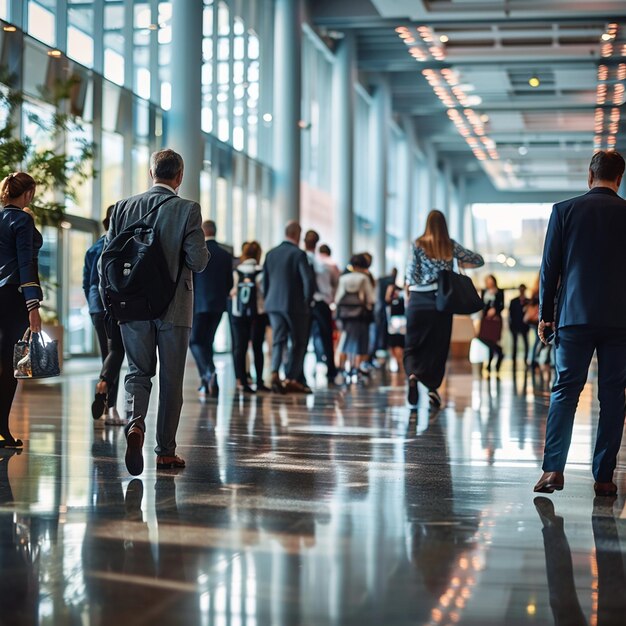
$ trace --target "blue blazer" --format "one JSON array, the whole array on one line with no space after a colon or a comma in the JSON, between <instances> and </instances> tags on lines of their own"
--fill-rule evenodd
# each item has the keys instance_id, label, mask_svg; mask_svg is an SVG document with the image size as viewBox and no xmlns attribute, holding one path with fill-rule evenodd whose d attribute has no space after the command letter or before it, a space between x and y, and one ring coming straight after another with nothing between
<instances>
[{"instance_id":1,"label":"blue blazer","mask_svg":"<svg viewBox=\"0 0 626 626\"><path fill-rule=\"evenodd\" d=\"M88 249L85 255L83 274L83 290L87 301L90 314L95 314L104 313L105 309L99 291L99 287L100 283L98 269L98 261L102 253L105 240L105 236L102 236Z\"/></svg>"},{"instance_id":2,"label":"blue blazer","mask_svg":"<svg viewBox=\"0 0 626 626\"><path fill-rule=\"evenodd\" d=\"M233 287L233 256L216 241L211 239L206 241L210 261L206 268L200 273L194 273L194 313L222 313L226 311L230 292Z\"/></svg>"},{"instance_id":3,"label":"blue blazer","mask_svg":"<svg viewBox=\"0 0 626 626\"><path fill-rule=\"evenodd\" d=\"M588 325L605 328L626 328L626 272L624 268L624 243L626 239L626 201L609 188L597 187L583 195L554 205L547 231L540 274L540 318L547 322L557 321L557 327L577 325Z\"/></svg>"},{"instance_id":4,"label":"blue blazer","mask_svg":"<svg viewBox=\"0 0 626 626\"><path fill-rule=\"evenodd\" d=\"M26 212L16 207L8 206L0 210L0 287L11 285L20 287L26 302L41 301L43 297L38 274L38 255L43 243L43 238L35 226L33 218Z\"/></svg>"}]
</instances>

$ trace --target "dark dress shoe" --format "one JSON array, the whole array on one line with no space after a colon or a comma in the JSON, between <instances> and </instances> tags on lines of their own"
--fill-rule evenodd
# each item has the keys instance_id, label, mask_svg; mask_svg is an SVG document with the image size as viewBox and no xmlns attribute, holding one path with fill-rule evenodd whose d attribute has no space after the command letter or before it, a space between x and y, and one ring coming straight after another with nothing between
<instances>
[{"instance_id":1,"label":"dark dress shoe","mask_svg":"<svg viewBox=\"0 0 626 626\"><path fill-rule=\"evenodd\" d=\"M266 393L270 392L270 388L268 387L263 383L257 383L256 388L257 393Z\"/></svg>"},{"instance_id":2,"label":"dark dress shoe","mask_svg":"<svg viewBox=\"0 0 626 626\"><path fill-rule=\"evenodd\" d=\"M419 398L418 387L418 382L416 378L409 378L408 385L408 392L407 401L410 407L417 407Z\"/></svg>"},{"instance_id":3,"label":"dark dress shoe","mask_svg":"<svg viewBox=\"0 0 626 626\"><path fill-rule=\"evenodd\" d=\"M208 393L211 398L216 399L219 397L219 387L218 383L217 374L214 373L210 378L208 384Z\"/></svg>"},{"instance_id":4,"label":"dark dress shoe","mask_svg":"<svg viewBox=\"0 0 626 626\"><path fill-rule=\"evenodd\" d=\"M156 465L158 470L184 469L186 465L184 460L180 457L176 455L171 456L157 456L157 460Z\"/></svg>"},{"instance_id":5,"label":"dark dress shoe","mask_svg":"<svg viewBox=\"0 0 626 626\"><path fill-rule=\"evenodd\" d=\"M142 450L144 439L144 432L137 426L131 426L127 434L127 448L125 456L125 462L128 472L134 476L140 475L143 471L144 465Z\"/></svg>"},{"instance_id":6,"label":"dark dress shoe","mask_svg":"<svg viewBox=\"0 0 626 626\"><path fill-rule=\"evenodd\" d=\"M24 445L22 439L16 439L10 435L5 436L0 436L0 448L5 449L21 449Z\"/></svg>"},{"instance_id":7,"label":"dark dress shoe","mask_svg":"<svg viewBox=\"0 0 626 626\"><path fill-rule=\"evenodd\" d=\"M435 409L441 408L442 404L442 400L440 395L436 389L430 389L428 393L429 401L431 407Z\"/></svg>"},{"instance_id":8,"label":"dark dress shoe","mask_svg":"<svg viewBox=\"0 0 626 626\"><path fill-rule=\"evenodd\" d=\"M250 395L254 395L256 392L251 386L247 384L243 385L239 384L237 388L239 392L245 394Z\"/></svg>"},{"instance_id":9,"label":"dark dress shoe","mask_svg":"<svg viewBox=\"0 0 626 626\"><path fill-rule=\"evenodd\" d=\"M545 493L552 493L556 490L559 491L563 489L564 485L564 476L563 472L544 472L540 479L534 487L534 492Z\"/></svg>"},{"instance_id":10,"label":"dark dress shoe","mask_svg":"<svg viewBox=\"0 0 626 626\"><path fill-rule=\"evenodd\" d=\"M107 393L95 393L94 400L91 406L91 410L92 416L94 420L98 420L106 411L107 407Z\"/></svg>"},{"instance_id":11,"label":"dark dress shoe","mask_svg":"<svg viewBox=\"0 0 626 626\"><path fill-rule=\"evenodd\" d=\"M284 387L285 393L290 393L313 394L312 390L306 385L297 381L291 380L285 383Z\"/></svg>"},{"instance_id":12,"label":"dark dress shoe","mask_svg":"<svg viewBox=\"0 0 626 626\"><path fill-rule=\"evenodd\" d=\"M617 495L617 486L612 482L594 482L594 489L596 496L608 497L612 497Z\"/></svg>"}]
</instances>

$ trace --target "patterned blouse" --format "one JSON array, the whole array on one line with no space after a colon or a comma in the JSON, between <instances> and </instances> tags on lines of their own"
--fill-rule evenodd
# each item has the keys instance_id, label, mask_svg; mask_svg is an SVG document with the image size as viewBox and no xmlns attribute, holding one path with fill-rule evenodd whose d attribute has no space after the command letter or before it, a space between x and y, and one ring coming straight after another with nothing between
<instances>
[{"instance_id":1,"label":"patterned blouse","mask_svg":"<svg viewBox=\"0 0 626 626\"><path fill-rule=\"evenodd\" d=\"M452 270L454 265L453 260L433 259L427 256L423 248L420 247L413 243L411 259L407 267L405 276L406 284L411 286L425 287L437 283L439 272L443 270ZM453 257L457 259L459 263L465 266L479 267L485 264L482 256L465 248L453 240Z\"/></svg>"}]
</instances>

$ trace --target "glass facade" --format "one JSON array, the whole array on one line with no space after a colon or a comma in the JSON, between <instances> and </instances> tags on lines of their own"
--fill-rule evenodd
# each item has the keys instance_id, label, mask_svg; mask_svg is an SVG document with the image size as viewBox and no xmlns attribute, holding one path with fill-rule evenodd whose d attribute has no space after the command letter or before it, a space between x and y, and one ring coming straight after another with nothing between
<instances>
[{"instance_id":1,"label":"glass facade","mask_svg":"<svg viewBox=\"0 0 626 626\"><path fill-rule=\"evenodd\" d=\"M3 64L18 69L25 98L21 107L19 132L30 137L39 148L54 147L44 125L54 114L54 108L42 99L41 86L50 88L58 76L74 76L78 85L71 98L71 108L81 121L80 127L68 131L62 140L69 155L85 140L95 145L94 168L98 175L78 186L75 199L66 199L70 236L53 230L46 234L47 271L58 293L49 302L70 334L66 346L68 353L90 353L94 343L79 334L74 264L81 262L77 249L99 235L104 210L119 199L148 188L149 154L167 143L167 123L172 100L172 29L173 3L154 0L28 0L15 12L16 3L0 0L0 17L18 28L0 33L0 37L14 37L20 45L4 46ZM204 158L200 175L200 199L204 217L216 220L219 239L238 252L242 243L255 237L266 251L281 239L281 233L273 232L273 178L274 0L243 3L235 0L203 0L203 13L201 130L204 144ZM401 127L390 119L388 155L373 154L372 100L366 84L354 83L353 210L354 219L353 250L376 250L377 237L387 237L387 266L403 267L407 246L407 230L417 197L425 196L420 188L424 164ZM299 130L301 134L301 220L305 228L315 228L332 248L338 240L333 174L336 163L336 139L333 134L333 110L335 106L335 54L330 43L321 39L310 25L302 25L302 103ZM387 164L387 223L377 224L371 172L382 164Z\"/></svg>"}]
</instances>

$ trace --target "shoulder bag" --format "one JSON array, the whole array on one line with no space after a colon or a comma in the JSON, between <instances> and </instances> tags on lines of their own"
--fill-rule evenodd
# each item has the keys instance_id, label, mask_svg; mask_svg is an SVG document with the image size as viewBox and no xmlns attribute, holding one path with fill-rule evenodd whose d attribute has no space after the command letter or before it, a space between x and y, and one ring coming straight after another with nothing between
<instances>
[{"instance_id":1,"label":"shoulder bag","mask_svg":"<svg viewBox=\"0 0 626 626\"><path fill-rule=\"evenodd\" d=\"M467 275L460 273L461 269L455 257L454 262L459 270L459 274L453 270L440 270L438 278L438 286L436 296L436 309L441 312L456 314L466 315L478 312L483 308L483 302L476 290L472 281Z\"/></svg>"}]
</instances>

